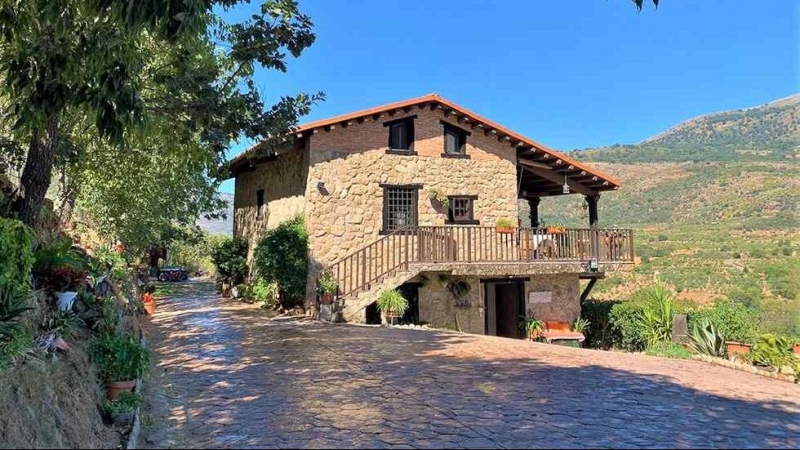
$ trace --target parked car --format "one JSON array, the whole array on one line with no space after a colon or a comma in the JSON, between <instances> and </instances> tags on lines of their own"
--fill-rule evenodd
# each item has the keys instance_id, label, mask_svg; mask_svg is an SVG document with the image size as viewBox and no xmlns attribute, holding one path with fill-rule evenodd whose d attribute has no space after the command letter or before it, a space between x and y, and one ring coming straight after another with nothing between
<instances>
[{"instance_id":1,"label":"parked car","mask_svg":"<svg viewBox=\"0 0 800 450\"><path fill-rule=\"evenodd\" d=\"M184 281L188 280L189 276L187 271L183 268L169 268L165 267L159 269L158 280L162 282L171 282Z\"/></svg>"}]
</instances>

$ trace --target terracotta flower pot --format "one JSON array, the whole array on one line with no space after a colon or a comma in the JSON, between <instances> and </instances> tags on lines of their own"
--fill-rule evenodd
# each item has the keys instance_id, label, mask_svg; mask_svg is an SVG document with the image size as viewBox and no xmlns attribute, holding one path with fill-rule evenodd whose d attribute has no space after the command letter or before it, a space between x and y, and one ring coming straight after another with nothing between
<instances>
[{"instance_id":1,"label":"terracotta flower pot","mask_svg":"<svg viewBox=\"0 0 800 450\"><path fill-rule=\"evenodd\" d=\"M728 356L731 359L735 358L738 355L746 355L750 353L753 345L731 341L726 341L725 343Z\"/></svg>"},{"instance_id":2,"label":"terracotta flower pot","mask_svg":"<svg viewBox=\"0 0 800 450\"><path fill-rule=\"evenodd\" d=\"M144 308L147 315L151 315L151 316L155 313L156 307L156 302L154 301L144 302Z\"/></svg>"},{"instance_id":3,"label":"terracotta flower pot","mask_svg":"<svg viewBox=\"0 0 800 450\"><path fill-rule=\"evenodd\" d=\"M514 233L515 229L514 227L504 227L498 226L496 227L496 231L497 233L506 234L512 234Z\"/></svg>"},{"instance_id":4,"label":"terracotta flower pot","mask_svg":"<svg viewBox=\"0 0 800 450\"><path fill-rule=\"evenodd\" d=\"M109 401L113 401L117 398L120 393L125 392L133 392L136 384L135 380L131 381L126 381L110 382L105 384L106 392L106 396Z\"/></svg>"},{"instance_id":5,"label":"terracotta flower pot","mask_svg":"<svg viewBox=\"0 0 800 450\"><path fill-rule=\"evenodd\" d=\"M795 343L793 346L793 353L796 355L800 356L800 343Z\"/></svg>"},{"instance_id":6,"label":"terracotta flower pot","mask_svg":"<svg viewBox=\"0 0 800 450\"><path fill-rule=\"evenodd\" d=\"M322 304L329 305L333 303L334 302L334 298L333 294L322 294L320 297L320 301Z\"/></svg>"},{"instance_id":7,"label":"terracotta flower pot","mask_svg":"<svg viewBox=\"0 0 800 450\"><path fill-rule=\"evenodd\" d=\"M558 227L548 227L547 232L549 234L559 235L564 234L566 233L565 229Z\"/></svg>"}]
</instances>

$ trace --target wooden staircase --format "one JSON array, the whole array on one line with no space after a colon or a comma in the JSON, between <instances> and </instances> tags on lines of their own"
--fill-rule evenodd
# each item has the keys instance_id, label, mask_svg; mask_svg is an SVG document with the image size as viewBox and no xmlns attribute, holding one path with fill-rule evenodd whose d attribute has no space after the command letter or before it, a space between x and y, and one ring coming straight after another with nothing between
<instances>
[{"instance_id":1,"label":"wooden staircase","mask_svg":"<svg viewBox=\"0 0 800 450\"><path fill-rule=\"evenodd\" d=\"M600 262L633 263L633 234L631 230L611 229L572 229L516 228L509 232L500 231L493 227L459 226L421 226L400 229L386 235L325 267L320 274L328 272L336 280L338 304L343 306L343 317L349 321L365 321L365 309L385 290L396 288L419 274L420 263L429 269L441 264L544 263L575 262L588 263L591 259Z\"/></svg>"}]
</instances>

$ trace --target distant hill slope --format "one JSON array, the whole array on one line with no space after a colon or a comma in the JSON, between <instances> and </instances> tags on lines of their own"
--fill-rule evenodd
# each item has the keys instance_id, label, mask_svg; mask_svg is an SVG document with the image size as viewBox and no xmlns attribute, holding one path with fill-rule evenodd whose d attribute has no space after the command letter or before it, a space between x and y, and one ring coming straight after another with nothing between
<instances>
[{"instance_id":1,"label":"distant hill slope","mask_svg":"<svg viewBox=\"0 0 800 450\"><path fill-rule=\"evenodd\" d=\"M781 161L800 158L800 93L757 107L722 112L700 116L683 122L638 144L623 145L575 151L583 160L609 162L675 162L698 161L762 161L766 160Z\"/></svg>"},{"instance_id":2,"label":"distant hill slope","mask_svg":"<svg viewBox=\"0 0 800 450\"><path fill-rule=\"evenodd\" d=\"M198 219L197 224L200 228L211 234L227 234L229 235L233 233L233 213L234 211L233 206L234 196L229 194L221 193L220 195L223 200L227 202L226 217L224 220L210 220L203 218Z\"/></svg>"},{"instance_id":3,"label":"distant hill slope","mask_svg":"<svg viewBox=\"0 0 800 450\"><path fill-rule=\"evenodd\" d=\"M722 295L758 296L796 300L800 310L800 110L800 94L758 107L712 114L688 120L641 143L575 151L571 155L621 179L622 189L602 194L599 206L600 226L630 227L636 230L636 253L642 259L633 272L613 276L598 285L594 294L619 298L648 283L656 276L674 285L684 296L702 301ZM544 199L539 209L540 216L550 223L561 222L575 226L585 226L587 220L582 197L573 195Z\"/></svg>"}]
</instances>

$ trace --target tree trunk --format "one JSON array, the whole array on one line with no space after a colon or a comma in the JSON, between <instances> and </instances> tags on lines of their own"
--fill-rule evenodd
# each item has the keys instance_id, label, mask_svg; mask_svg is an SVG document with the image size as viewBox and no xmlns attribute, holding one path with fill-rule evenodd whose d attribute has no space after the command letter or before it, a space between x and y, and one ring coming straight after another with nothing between
<instances>
[{"instance_id":1,"label":"tree trunk","mask_svg":"<svg viewBox=\"0 0 800 450\"><path fill-rule=\"evenodd\" d=\"M47 121L44 140L40 139L38 130L33 130L29 150L20 182L21 186L20 196L17 200L16 209L19 219L28 226L35 227L48 189L50 185L52 168L58 144L58 119L52 115Z\"/></svg>"}]
</instances>

